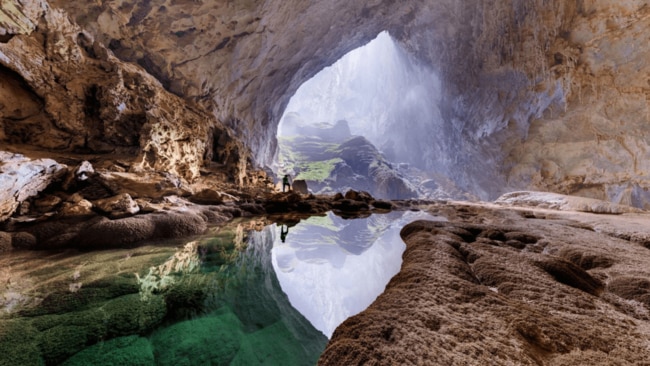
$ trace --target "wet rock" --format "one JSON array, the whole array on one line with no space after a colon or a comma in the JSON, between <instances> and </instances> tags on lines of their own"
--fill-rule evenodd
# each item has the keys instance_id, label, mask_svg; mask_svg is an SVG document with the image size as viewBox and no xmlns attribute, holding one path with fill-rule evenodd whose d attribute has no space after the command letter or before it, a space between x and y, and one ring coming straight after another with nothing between
<instances>
[{"instance_id":1,"label":"wet rock","mask_svg":"<svg viewBox=\"0 0 650 366\"><path fill-rule=\"evenodd\" d=\"M172 210L112 220L103 218L83 228L75 241L79 248L86 249L102 249L127 247L145 240L183 237L203 233L207 228L208 217L201 215L199 210L194 211L176 212Z\"/></svg>"},{"instance_id":2,"label":"wet rock","mask_svg":"<svg viewBox=\"0 0 650 366\"><path fill-rule=\"evenodd\" d=\"M102 249L123 247L145 240L153 238L155 231L155 225L147 215L145 216L137 216L114 220L103 218L99 221L89 226L80 232L77 242L78 246L83 249Z\"/></svg>"},{"instance_id":3,"label":"wet rock","mask_svg":"<svg viewBox=\"0 0 650 366\"><path fill-rule=\"evenodd\" d=\"M35 236L27 232L16 232L12 234L12 244L13 248L18 249L32 249L36 247L37 241Z\"/></svg>"},{"instance_id":4,"label":"wet rock","mask_svg":"<svg viewBox=\"0 0 650 366\"><path fill-rule=\"evenodd\" d=\"M129 194L125 193L120 195L101 200L95 201L94 206L101 211L115 219L132 216L138 213L140 209L137 203L133 200Z\"/></svg>"},{"instance_id":5,"label":"wet rock","mask_svg":"<svg viewBox=\"0 0 650 366\"><path fill-rule=\"evenodd\" d=\"M372 206L378 209L384 209L389 210L393 208L393 204L389 201L378 200L374 200L373 202L372 200Z\"/></svg>"},{"instance_id":6,"label":"wet rock","mask_svg":"<svg viewBox=\"0 0 650 366\"><path fill-rule=\"evenodd\" d=\"M4 252L9 251L12 249L12 238L11 234L4 232L0 231L0 252Z\"/></svg>"},{"instance_id":7,"label":"wet rock","mask_svg":"<svg viewBox=\"0 0 650 366\"><path fill-rule=\"evenodd\" d=\"M332 203L332 208L345 212L365 211L369 210L369 205L362 201L357 201L349 199L342 199L344 200L337 201Z\"/></svg>"}]
</instances>

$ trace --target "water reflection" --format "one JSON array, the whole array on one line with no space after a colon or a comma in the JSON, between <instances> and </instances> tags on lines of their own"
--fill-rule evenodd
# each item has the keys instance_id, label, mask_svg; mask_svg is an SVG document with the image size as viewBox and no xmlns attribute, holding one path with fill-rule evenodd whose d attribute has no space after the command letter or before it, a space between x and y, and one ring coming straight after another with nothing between
<instances>
[{"instance_id":1,"label":"water reflection","mask_svg":"<svg viewBox=\"0 0 650 366\"><path fill-rule=\"evenodd\" d=\"M384 289L389 280L400 270L401 258L405 246L399 235L401 228L408 223L419 219L438 220L446 220L426 213L409 211L383 214L361 219L346 220L329 213L323 217L312 217L291 228L291 232L287 234L283 227L275 227L276 232L280 231L280 238L275 240L272 252L273 266L282 289L287 295L292 305L312 323L314 327L322 332L329 338L337 326L347 318L366 309Z\"/></svg>"},{"instance_id":2,"label":"water reflection","mask_svg":"<svg viewBox=\"0 0 650 366\"><path fill-rule=\"evenodd\" d=\"M279 226L260 220L233 222L208 236L172 243L150 243L137 248L80 253L75 251L10 253L0 258L0 351L5 365L60 364L70 365L123 364L125 359L144 365L215 364L252 364L313 365L317 360L334 328L347 317L361 311L381 292L391 276L399 270L403 245L398 233L402 226L412 220L431 217L422 213L392 213L347 221L333 215L309 218L294 226Z\"/></svg>"}]
</instances>

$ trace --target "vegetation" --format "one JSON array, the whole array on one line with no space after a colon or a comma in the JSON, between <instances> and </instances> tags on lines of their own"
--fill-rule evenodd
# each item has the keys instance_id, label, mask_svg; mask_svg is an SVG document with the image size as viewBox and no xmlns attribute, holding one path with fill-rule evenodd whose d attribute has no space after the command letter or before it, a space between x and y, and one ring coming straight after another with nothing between
<instances>
[{"instance_id":1,"label":"vegetation","mask_svg":"<svg viewBox=\"0 0 650 366\"><path fill-rule=\"evenodd\" d=\"M343 162L343 160L339 158L333 158L335 159L324 160L326 161L303 162L299 163L296 170L299 172L295 179L303 179L309 181L323 182L324 180L328 178L336 166L336 164Z\"/></svg>"}]
</instances>

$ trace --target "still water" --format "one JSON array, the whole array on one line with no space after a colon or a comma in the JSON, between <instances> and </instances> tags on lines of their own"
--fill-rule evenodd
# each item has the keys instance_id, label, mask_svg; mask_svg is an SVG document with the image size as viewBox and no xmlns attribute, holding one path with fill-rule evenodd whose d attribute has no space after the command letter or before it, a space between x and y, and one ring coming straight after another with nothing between
<instances>
[{"instance_id":1,"label":"still water","mask_svg":"<svg viewBox=\"0 0 650 366\"><path fill-rule=\"evenodd\" d=\"M399 269L404 246L398 232L406 223L419 219L437 219L421 212L392 212L360 219L343 219L332 214L309 218L291 227L253 220L237 221L213 231L210 235L180 242L154 243L136 248L85 253L73 252L16 252L0 256L0 365L297 365L314 365L333 331L342 321L366 308L383 290L386 284Z\"/></svg>"}]
</instances>

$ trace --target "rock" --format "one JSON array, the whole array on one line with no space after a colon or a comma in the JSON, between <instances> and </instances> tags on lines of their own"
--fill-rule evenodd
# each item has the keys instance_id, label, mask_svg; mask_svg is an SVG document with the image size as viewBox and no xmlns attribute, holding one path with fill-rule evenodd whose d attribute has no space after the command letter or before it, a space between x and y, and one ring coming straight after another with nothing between
<instances>
[{"instance_id":1,"label":"rock","mask_svg":"<svg viewBox=\"0 0 650 366\"><path fill-rule=\"evenodd\" d=\"M12 250L12 237L10 233L0 231L0 253Z\"/></svg>"},{"instance_id":2,"label":"rock","mask_svg":"<svg viewBox=\"0 0 650 366\"><path fill-rule=\"evenodd\" d=\"M607 214L639 213L644 211L627 205L614 204L610 202L589 198L565 195L549 192L518 191L505 194L498 198L494 203L505 205L545 208L559 210L569 210Z\"/></svg>"},{"instance_id":3,"label":"rock","mask_svg":"<svg viewBox=\"0 0 650 366\"><path fill-rule=\"evenodd\" d=\"M113 218L122 218L135 215L140 211L138 204L133 200L129 194L125 193L120 195L100 200L94 202L94 206L101 211Z\"/></svg>"},{"instance_id":4,"label":"rock","mask_svg":"<svg viewBox=\"0 0 650 366\"><path fill-rule=\"evenodd\" d=\"M52 195L49 195L42 198L36 199L34 202L34 206L37 211L43 213L54 211L56 208L62 201L60 197Z\"/></svg>"},{"instance_id":5,"label":"rock","mask_svg":"<svg viewBox=\"0 0 650 366\"><path fill-rule=\"evenodd\" d=\"M36 247L37 241L35 236L27 232L16 232L11 234L12 236L12 247L16 249L32 249Z\"/></svg>"},{"instance_id":6,"label":"rock","mask_svg":"<svg viewBox=\"0 0 650 366\"><path fill-rule=\"evenodd\" d=\"M389 201L375 200L371 202L372 206L378 209L384 209L389 210L393 208L393 204Z\"/></svg>"},{"instance_id":7,"label":"rock","mask_svg":"<svg viewBox=\"0 0 650 366\"><path fill-rule=\"evenodd\" d=\"M219 192L212 189L204 189L199 192L189 197L189 201L199 204L212 205L219 205L224 202L223 195Z\"/></svg>"},{"instance_id":8,"label":"rock","mask_svg":"<svg viewBox=\"0 0 650 366\"><path fill-rule=\"evenodd\" d=\"M59 214L60 217L79 217L96 215L92 209L93 205L89 200L81 199L75 202L64 202L60 211Z\"/></svg>"},{"instance_id":9,"label":"rock","mask_svg":"<svg viewBox=\"0 0 650 366\"><path fill-rule=\"evenodd\" d=\"M400 235L407 245L400 272L391 279L384 292L363 312L346 320L337 328L319 361L319 365L361 364L416 364L420 360L433 365L460 364L509 364L515 358L517 364L569 364L600 363L598 355L609 353L616 361L609 359L604 363L634 364L646 359L650 353L640 345L646 337L638 337L635 332L649 333L646 328L650 281L640 273L647 273L644 266L620 266L621 261L637 261L641 256L646 258L647 248L578 227L577 222L593 222L599 220L596 215L570 213L562 216L570 221L522 220L521 226L479 225L462 222L416 221L404 227ZM486 245L482 243L515 237L528 242L521 247ZM628 221L620 219L611 224L621 229L648 231L641 225L631 229ZM553 252L585 264L585 268L559 258ZM483 221L493 216L478 212L471 220ZM605 265L590 273L587 269L595 263ZM474 352L462 352L469 343ZM638 215L639 223L648 221L643 215ZM639 311L627 304L632 300ZM632 322L618 321L622 317ZM608 279L605 287L601 278Z\"/></svg>"},{"instance_id":10,"label":"rock","mask_svg":"<svg viewBox=\"0 0 650 366\"><path fill-rule=\"evenodd\" d=\"M15 212L19 205L27 199L36 195L47 187L53 182L61 178L66 171L66 167L50 159L44 159L32 160L18 154L0 151L0 223L8 218Z\"/></svg>"},{"instance_id":11,"label":"rock","mask_svg":"<svg viewBox=\"0 0 650 366\"><path fill-rule=\"evenodd\" d=\"M197 211L186 210L181 212L166 211L111 220L103 218L83 228L79 233L76 243L80 249L102 249L127 247L146 240L184 237L203 233L207 228L208 217L202 215Z\"/></svg>"},{"instance_id":12,"label":"rock","mask_svg":"<svg viewBox=\"0 0 650 366\"><path fill-rule=\"evenodd\" d=\"M102 171L96 176L96 181L100 184L116 194L120 194L127 193L135 198L142 198L159 199L167 195L187 196L192 194L186 183L178 177L168 173L151 173L147 172L135 173L127 173L107 171Z\"/></svg>"},{"instance_id":13,"label":"rock","mask_svg":"<svg viewBox=\"0 0 650 366\"><path fill-rule=\"evenodd\" d=\"M298 180L294 180L292 184L292 189L295 193L304 194L309 194L307 183L304 179L300 179Z\"/></svg>"},{"instance_id":14,"label":"rock","mask_svg":"<svg viewBox=\"0 0 650 366\"><path fill-rule=\"evenodd\" d=\"M154 238L155 229L155 225L149 217L147 216L137 216L120 219L112 220L105 218L87 227L79 233L77 244L81 249L91 249L95 250L99 249L116 248L125 247L144 240Z\"/></svg>"},{"instance_id":15,"label":"rock","mask_svg":"<svg viewBox=\"0 0 650 366\"><path fill-rule=\"evenodd\" d=\"M332 205L333 208L344 212L351 212L364 211L369 210L369 205L362 201L357 201L349 199L345 199L333 202Z\"/></svg>"}]
</instances>

